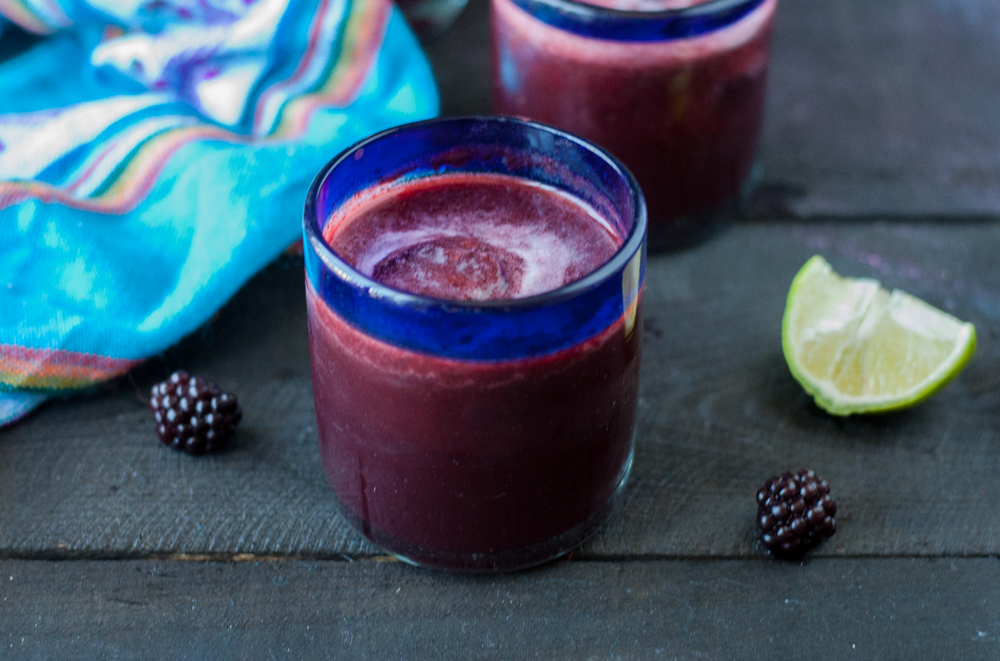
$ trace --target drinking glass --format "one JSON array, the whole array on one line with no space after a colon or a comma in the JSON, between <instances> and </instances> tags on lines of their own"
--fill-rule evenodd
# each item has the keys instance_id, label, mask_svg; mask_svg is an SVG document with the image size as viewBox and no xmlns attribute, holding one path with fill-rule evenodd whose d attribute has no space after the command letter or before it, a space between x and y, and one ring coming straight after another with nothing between
<instances>
[{"instance_id":1,"label":"drinking glass","mask_svg":"<svg viewBox=\"0 0 1000 661\"><path fill-rule=\"evenodd\" d=\"M641 192L629 172L605 151L560 130L515 118L471 117L427 121L392 129L368 138L340 154L318 174L308 194L303 218L309 336L320 449L325 472L343 516L366 538L410 563L454 571L502 571L536 565L571 550L603 525L618 502L632 463L641 347L641 305L645 268L646 211ZM442 300L396 290L359 272L333 251L324 236L324 223L345 203L358 195L390 190L394 182L453 173L504 174L566 193L592 208L621 240L619 250L596 270L561 288L525 298L483 301Z\"/></svg>"},{"instance_id":2,"label":"drinking glass","mask_svg":"<svg viewBox=\"0 0 1000 661\"><path fill-rule=\"evenodd\" d=\"M763 110L775 0L717 0L653 12L647 9L669 6L670 0L600 0L592 4L567 0L492 0L493 72L493 108L496 113L528 117L563 128L604 147L621 159L637 178L648 202L650 247L659 249L685 246L705 236L715 221L730 215L747 189L754 163Z\"/></svg>"}]
</instances>

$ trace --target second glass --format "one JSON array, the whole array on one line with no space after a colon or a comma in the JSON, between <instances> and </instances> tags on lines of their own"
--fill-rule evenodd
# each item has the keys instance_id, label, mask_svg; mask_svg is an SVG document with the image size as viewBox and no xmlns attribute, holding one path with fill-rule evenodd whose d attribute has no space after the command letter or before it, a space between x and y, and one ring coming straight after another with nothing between
<instances>
[{"instance_id":1,"label":"second glass","mask_svg":"<svg viewBox=\"0 0 1000 661\"><path fill-rule=\"evenodd\" d=\"M590 4L569 0L492 0L493 50L493 107L497 113L529 117L557 126L600 144L621 159L636 177L646 197L649 213L650 248L680 247L702 236L723 210L732 209L751 173L762 119L775 0L593 0Z\"/></svg>"}]
</instances>

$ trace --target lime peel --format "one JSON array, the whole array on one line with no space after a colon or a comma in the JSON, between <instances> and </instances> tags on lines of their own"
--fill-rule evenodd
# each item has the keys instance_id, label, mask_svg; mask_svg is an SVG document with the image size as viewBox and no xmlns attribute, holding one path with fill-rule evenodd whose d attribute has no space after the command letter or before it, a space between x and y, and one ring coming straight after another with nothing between
<instances>
[{"instance_id":1,"label":"lime peel","mask_svg":"<svg viewBox=\"0 0 1000 661\"><path fill-rule=\"evenodd\" d=\"M793 375L821 408L835 415L884 412L913 406L937 392L963 369L973 354L976 344L974 327L898 289L889 293L874 280L845 278L838 275L821 256L817 255L806 262L795 277L790 288L782 324L782 341L785 358Z\"/></svg>"}]
</instances>

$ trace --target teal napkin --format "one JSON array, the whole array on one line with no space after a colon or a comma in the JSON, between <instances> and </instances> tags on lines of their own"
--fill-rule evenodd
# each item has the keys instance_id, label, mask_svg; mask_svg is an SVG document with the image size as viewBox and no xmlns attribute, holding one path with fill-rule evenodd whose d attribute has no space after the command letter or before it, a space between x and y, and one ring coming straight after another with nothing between
<instances>
[{"instance_id":1,"label":"teal napkin","mask_svg":"<svg viewBox=\"0 0 1000 661\"><path fill-rule=\"evenodd\" d=\"M429 65L402 17L388 0L147 0L0 0L0 14L28 31L51 36L0 66L0 426L18 418L55 393L68 393L117 376L203 325L253 274L277 256L300 235L302 205L309 183L324 163L353 142L376 131L438 114L438 95ZM12 28L0 32L0 47Z\"/></svg>"}]
</instances>

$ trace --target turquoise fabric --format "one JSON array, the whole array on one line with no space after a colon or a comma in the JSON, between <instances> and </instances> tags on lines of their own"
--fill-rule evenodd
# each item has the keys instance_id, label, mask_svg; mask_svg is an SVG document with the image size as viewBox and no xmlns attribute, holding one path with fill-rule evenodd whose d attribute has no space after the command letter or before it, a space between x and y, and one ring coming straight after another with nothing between
<instances>
[{"instance_id":1,"label":"turquoise fabric","mask_svg":"<svg viewBox=\"0 0 1000 661\"><path fill-rule=\"evenodd\" d=\"M400 14L390 6L337 3L268 1L277 24L248 39L241 3L220 5L221 14L191 19L178 2L161 11L158 25L147 15L123 18L78 1L66 9L62 29L22 55L0 65L0 389L0 425L18 418L55 392L70 392L116 376L200 327L256 272L293 243L300 234L302 203L311 179L325 162L359 138L388 127L438 114L438 97L430 67ZM316 52L318 33L334 36L325 62Z\"/></svg>"}]
</instances>

